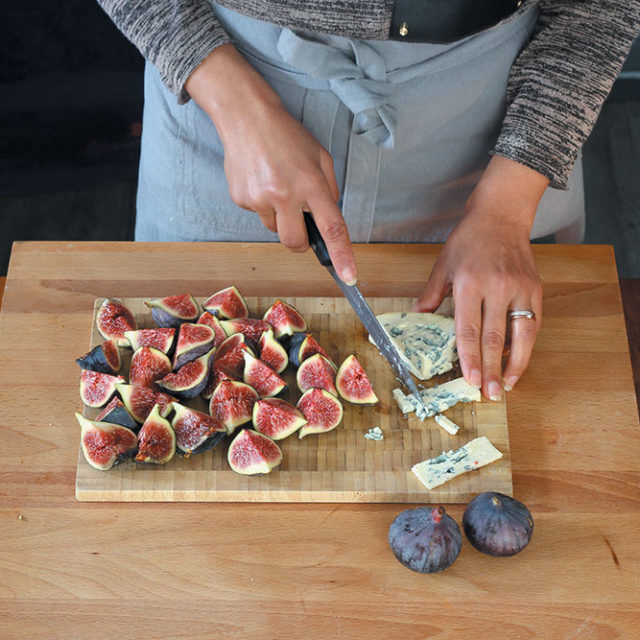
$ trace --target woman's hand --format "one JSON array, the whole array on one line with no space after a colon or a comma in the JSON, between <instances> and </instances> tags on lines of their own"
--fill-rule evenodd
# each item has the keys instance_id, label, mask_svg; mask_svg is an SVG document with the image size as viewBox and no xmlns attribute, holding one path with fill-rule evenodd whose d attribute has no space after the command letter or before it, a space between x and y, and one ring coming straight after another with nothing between
<instances>
[{"instance_id":1,"label":"woman's hand","mask_svg":"<svg viewBox=\"0 0 640 640\"><path fill-rule=\"evenodd\" d=\"M470 384L481 385L485 396L498 401L501 397L503 388L511 390L528 365L542 317L542 287L532 254L529 237L538 204L548 183L547 179L535 171L506 158L494 156L467 203L465 215L446 241L427 283L414 308L421 311L433 311L451 291L454 297L457 344L463 375ZM511 345L504 373L500 372L507 331L507 321L511 326ZM508 321L508 310L533 310L536 320L522 318Z\"/></svg>"},{"instance_id":2,"label":"woman's hand","mask_svg":"<svg viewBox=\"0 0 640 640\"><path fill-rule=\"evenodd\" d=\"M278 233L281 243L294 251L306 251L308 242L302 211L310 211L326 244L337 272L346 283L356 282L355 262L346 224L337 205L339 195L331 156L304 127L285 110L278 96L230 43L217 49L192 73L185 86L190 95L207 113L215 125L224 147L224 164L231 197L236 204L258 214L266 228Z\"/></svg>"}]
</instances>

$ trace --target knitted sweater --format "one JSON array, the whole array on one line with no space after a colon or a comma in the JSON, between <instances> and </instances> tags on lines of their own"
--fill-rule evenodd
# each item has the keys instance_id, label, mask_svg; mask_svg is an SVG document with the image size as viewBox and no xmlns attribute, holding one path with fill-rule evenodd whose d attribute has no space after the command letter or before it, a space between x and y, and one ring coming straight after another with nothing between
<instances>
[{"instance_id":1,"label":"knitted sweater","mask_svg":"<svg viewBox=\"0 0 640 640\"><path fill-rule=\"evenodd\" d=\"M511 20L537 3L541 13L532 39L512 66L507 89L507 111L493 153L512 159L537 171L549 178L553 187L565 189L568 176L640 28L640 0L524 0L516 13L505 20ZM183 102L189 100L183 85L191 73L214 49L231 40L216 19L209 0L97 0L118 27L159 70L166 85ZM394 0L220 0L219 4L246 15L285 27L335 34L358 39L384 40L389 38Z\"/></svg>"}]
</instances>

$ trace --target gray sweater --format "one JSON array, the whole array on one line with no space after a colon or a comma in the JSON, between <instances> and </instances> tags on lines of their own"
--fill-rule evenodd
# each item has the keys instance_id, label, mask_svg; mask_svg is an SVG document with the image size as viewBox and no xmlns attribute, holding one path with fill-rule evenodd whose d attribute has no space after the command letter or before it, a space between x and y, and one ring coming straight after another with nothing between
<instances>
[{"instance_id":1,"label":"gray sweater","mask_svg":"<svg viewBox=\"0 0 640 640\"><path fill-rule=\"evenodd\" d=\"M609 91L640 28L640 0L524 0L514 17L538 3L540 16L533 38L512 66L507 91L507 111L493 153L515 160L545 175L555 188L565 188L569 173ZM209 1L204 0L97 0L118 27L159 70L166 85L183 102L189 100L183 85L191 73L216 47L231 41L215 17ZM219 4L241 13L285 27L323 32L361 39L388 40L394 0L220 0Z\"/></svg>"}]
</instances>

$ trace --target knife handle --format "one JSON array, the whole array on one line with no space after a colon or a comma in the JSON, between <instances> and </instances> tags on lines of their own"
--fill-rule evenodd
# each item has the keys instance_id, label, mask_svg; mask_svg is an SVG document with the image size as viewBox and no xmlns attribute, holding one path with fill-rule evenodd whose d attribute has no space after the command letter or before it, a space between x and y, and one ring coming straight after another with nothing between
<instances>
[{"instance_id":1,"label":"knife handle","mask_svg":"<svg viewBox=\"0 0 640 640\"><path fill-rule=\"evenodd\" d=\"M303 215L308 237L309 244L317 257L321 265L325 266L331 266L332 262L328 252L326 244L319 231L313 218L311 213L307 212L303 212Z\"/></svg>"}]
</instances>

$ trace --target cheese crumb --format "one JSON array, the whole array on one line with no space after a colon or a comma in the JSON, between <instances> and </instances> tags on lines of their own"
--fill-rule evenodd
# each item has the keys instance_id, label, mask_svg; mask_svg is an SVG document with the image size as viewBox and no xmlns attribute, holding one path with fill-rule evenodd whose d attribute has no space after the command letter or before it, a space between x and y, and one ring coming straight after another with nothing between
<instances>
[{"instance_id":1,"label":"cheese crumb","mask_svg":"<svg viewBox=\"0 0 640 640\"><path fill-rule=\"evenodd\" d=\"M445 416L441 414L436 414L435 419L436 423L451 435L456 435L460 428L460 426L455 423Z\"/></svg>"},{"instance_id":2,"label":"cheese crumb","mask_svg":"<svg viewBox=\"0 0 640 640\"><path fill-rule=\"evenodd\" d=\"M384 439L383 433L379 427L376 426L368 430L368 432L364 434L365 439L380 441Z\"/></svg>"}]
</instances>

